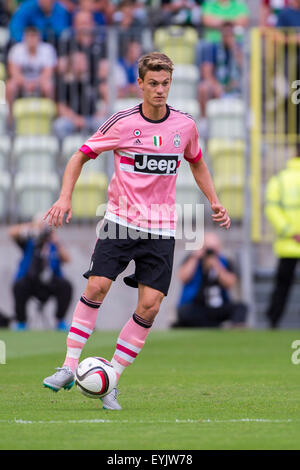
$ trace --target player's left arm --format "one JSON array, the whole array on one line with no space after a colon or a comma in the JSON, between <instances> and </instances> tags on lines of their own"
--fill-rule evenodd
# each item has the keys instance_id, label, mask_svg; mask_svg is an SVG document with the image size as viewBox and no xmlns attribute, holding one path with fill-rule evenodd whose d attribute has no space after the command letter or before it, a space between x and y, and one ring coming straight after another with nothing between
<instances>
[{"instance_id":1,"label":"player's left arm","mask_svg":"<svg viewBox=\"0 0 300 470\"><path fill-rule=\"evenodd\" d=\"M195 163L189 163L192 172L196 182L201 191L202 191L208 200L211 206L213 212L212 217L214 221L220 224L220 227L230 228L231 221L226 209L222 205L219 200L215 190L214 185L210 173L204 160L202 158Z\"/></svg>"}]
</instances>

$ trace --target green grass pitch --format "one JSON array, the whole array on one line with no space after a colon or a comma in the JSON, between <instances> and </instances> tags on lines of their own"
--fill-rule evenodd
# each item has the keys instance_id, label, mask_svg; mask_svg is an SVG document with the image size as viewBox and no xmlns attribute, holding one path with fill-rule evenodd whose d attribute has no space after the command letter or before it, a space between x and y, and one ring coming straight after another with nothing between
<instances>
[{"instance_id":1,"label":"green grass pitch","mask_svg":"<svg viewBox=\"0 0 300 470\"><path fill-rule=\"evenodd\" d=\"M153 450L234 449L300 449L300 365L294 365L291 360L293 340L300 340L300 330L279 331L223 330L195 330L152 331L148 338L144 349L133 365L125 371L120 382L122 412L102 410L100 400L94 400L84 397L75 387L70 391L53 392L42 387L42 378L54 372L55 367L60 366L64 358L66 337L64 333L40 331L20 332L0 330L0 339L5 342L7 354L6 364L0 364L0 449L76 449ZM81 357L100 355L108 359L112 356L118 332L96 332L92 335Z\"/></svg>"}]
</instances>

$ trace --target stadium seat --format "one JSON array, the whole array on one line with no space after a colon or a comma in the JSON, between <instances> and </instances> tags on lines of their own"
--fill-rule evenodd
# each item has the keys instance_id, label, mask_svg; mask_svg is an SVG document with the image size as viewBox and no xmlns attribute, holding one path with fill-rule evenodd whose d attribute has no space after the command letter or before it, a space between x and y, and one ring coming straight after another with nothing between
<instances>
[{"instance_id":1,"label":"stadium seat","mask_svg":"<svg viewBox=\"0 0 300 470\"><path fill-rule=\"evenodd\" d=\"M0 62L0 80L3 81L4 81L6 77L6 73L5 66L4 64Z\"/></svg>"},{"instance_id":2,"label":"stadium seat","mask_svg":"<svg viewBox=\"0 0 300 470\"><path fill-rule=\"evenodd\" d=\"M196 214L196 204L201 203L200 195L200 191L195 184L193 187L177 186L176 193L176 200L178 221L183 220L190 222Z\"/></svg>"},{"instance_id":3,"label":"stadium seat","mask_svg":"<svg viewBox=\"0 0 300 470\"><path fill-rule=\"evenodd\" d=\"M30 219L38 213L43 212L50 208L53 203L57 199L60 185L59 178L55 173L45 172L34 172L24 171L16 174L15 181L15 187L17 207L18 219Z\"/></svg>"},{"instance_id":4,"label":"stadium seat","mask_svg":"<svg viewBox=\"0 0 300 470\"><path fill-rule=\"evenodd\" d=\"M7 105L1 103L1 100L0 103L0 135L2 140L2 136L5 135L6 129L7 110ZM0 82L0 87L1 87L1 83ZM0 93L1 91L1 89L0 88Z\"/></svg>"},{"instance_id":5,"label":"stadium seat","mask_svg":"<svg viewBox=\"0 0 300 470\"><path fill-rule=\"evenodd\" d=\"M215 139L208 140L208 152L211 162L215 187L222 203L227 209L232 219L240 221L243 215L244 188L245 174L245 143L239 140Z\"/></svg>"},{"instance_id":6,"label":"stadium seat","mask_svg":"<svg viewBox=\"0 0 300 470\"><path fill-rule=\"evenodd\" d=\"M197 87L199 76L199 70L195 65L191 64L176 64L174 70L172 80L172 84L170 90L169 96L168 100L185 99L191 99L193 100L197 98Z\"/></svg>"},{"instance_id":7,"label":"stadium seat","mask_svg":"<svg viewBox=\"0 0 300 470\"><path fill-rule=\"evenodd\" d=\"M56 104L52 100L44 98L18 98L13 104L13 116L15 120L16 130L16 134L21 135L49 135L51 132L52 121L56 113Z\"/></svg>"},{"instance_id":8,"label":"stadium seat","mask_svg":"<svg viewBox=\"0 0 300 470\"><path fill-rule=\"evenodd\" d=\"M0 26L0 50L4 50L8 43L10 38L10 35L9 28Z\"/></svg>"},{"instance_id":9,"label":"stadium seat","mask_svg":"<svg viewBox=\"0 0 300 470\"><path fill-rule=\"evenodd\" d=\"M154 34L154 43L156 48L170 57L174 64L194 64L195 56L195 48L198 38L198 33L193 27L184 27L173 25L168 27L161 27L156 30Z\"/></svg>"},{"instance_id":10,"label":"stadium seat","mask_svg":"<svg viewBox=\"0 0 300 470\"><path fill-rule=\"evenodd\" d=\"M179 169L176 184L176 186L181 187L188 187L191 185L196 184L191 170L188 162L183 159L182 160Z\"/></svg>"},{"instance_id":11,"label":"stadium seat","mask_svg":"<svg viewBox=\"0 0 300 470\"><path fill-rule=\"evenodd\" d=\"M172 99L168 99L168 104L177 109L183 112L190 114L196 120L198 120L200 116L200 109L198 101L193 99L183 99L174 98Z\"/></svg>"},{"instance_id":12,"label":"stadium seat","mask_svg":"<svg viewBox=\"0 0 300 470\"><path fill-rule=\"evenodd\" d=\"M177 180L176 185L179 187L188 187L192 185L196 185L196 183L189 164L186 160L185 160L183 156L181 162L178 172ZM205 150L205 146L204 142L200 139L199 138L199 143L202 151L204 154Z\"/></svg>"},{"instance_id":13,"label":"stadium seat","mask_svg":"<svg viewBox=\"0 0 300 470\"><path fill-rule=\"evenodd\" d=\"M0 220L4 220L5 218L8 214L9 210L8 203L9 197L8 199L9 190L11 186L11 177L9 173L5 171L0 171Z\"/></svg>"},{"instance_id":14,"label":"stadium seat","mask_svg":"<svg viewBox=\"0 0 300 470\"><path fill-rule=\"evenodd\" d=\"M244 164L245 144L243 140L230 139L222 138L212 138L208 140L207 149L209 156L214 164L219 158L221 160L221 164L225 158L228 163L230 158L236 158L235 162L229 168L230 171L234 171L237 161L240 161L243 166ZM224 163L222 171L226 170L226 166ZM239 165L239 171L244 171L244 166L241 169Z\"/></svg>"},{"instance_id":15,"label":"stadium seat","mask_svg":"<svg viewBox=\"0 0 300 470\"><path fill-rule=\"evenodd\" d=\"M191 220L195 214L195 204L200 204L201 195L200 191L196 183L191 170L188 162L183 159L179 168L176 185L176 204L180 205L183 211L185 205L189 205L190 206L185 208L185 215L184 213L185 220ZM179 210L177 210L179 221L183 215L182 211L181 215Z\"/></svg>"},{"instance_id":16,"label":"stadium seat","mask_svg":"<svg viewBox=\"0 0 300 470\"><path fill-rule=\"evenodd\" d=\"M141 102L141 99L139 98L120 98L116 100L115 101L113 105L113 111L114 113L130 108L135 106Z\"/></svg>"},{"instance_id":17,"label":"stadium seat","mask_svg":"<svg viewBox=\"0 0 300 470\"><path fill-rule=\"evenodd\" d=\"M65 167L68 161L71 157L83 144L87 140L87 136L83 136L82 134L75 134L65 137L62 143L62 162ZM83 167L82 173L101 172L106 172L107 159L111 156L111 152L103 152L97 159L88 161Z\"/></svg>"},{"instance_id":18,"label":"stadium seat","mask_svg":"<svg viewBox=\"0 0 300 470\"><path fill-rule=\"evenodd\" d=\"M214 159L220 157L229 156L233 154L238 156L243 159L245 150L245 142L242 140L226 138L212 138L208 140L207 146L207 150L210 158Z\"/></svg>"},{"instance_id":19,"label":"stadium seat","mask_svg":"<svg viewBox=\"0 0 300 470\"><path fill-rule=\"evenodd\" d=\"M243 217L244 209L244 186L242 181L237 175L233 175L231 180L225 183L218 178L214 178L215 186L218 196L222 204L227 210L231 219L236 222L241 222Z\"/></svg>"},{"instance_id":20,"label":"stadium seat","mask_svg":"<svg viewBox=\"0 0 300 470\"><path fill-rule=\"evenodd\" d=\"M223 99L218 99L210 100L207 105L207 115L209 127L209 137L212 138L216 137L223 138L232 138L243 139L245 136L245 122L244 118L245 114L245 107L242 100L234 98L225 98Z\"/></svg>"},{"instance_id":21,"label":"stadium seat","mask_svg":"<svg viewBox=\"0 0 300 470\"><path fill-rule=\"evenodd\" d=\"M48 136L43 135L39 136L16 136L13 146L13 153L14 165L18 171L45 171L55 172L56 168L56 159L59 147L58 140L53 136Z\"/></svg>"},{"instance_id":22,"label":"stadium seat","mask_svg":"<svg viewBox=\"0 0 300 470\"><path fill-rule=\"evenodd\" d=\"M188 162L183 158L182 159L178 173L176 184L176 203L180 205L183 210L184 204L190 204L187 215L186 215L189 220L191 220L195 211L195 204L199 203L201 195L198 187L196 183ZM200 140L200 147L204 153L204 142ZM178 217L180 220L180 214L178 211Z\"/></svg>"},{"instance_id":23,"label":"stadium seat","mask_svg":"<svg viewBox=\"0 0 300 470\"><path fill-rule=\"evenodd\" d=\"M100 172L98 173L89 173L81 174L76 184L73 194L72 202L73 214L73 218L78 219L90 219L95 218L98 206L106 202L106 194L108 182L106 175Z\"/></svg>"},{"instance_id":24,"label":"stadium seat","mask_svg":"<svg viewBox=\"0 0 300 470\"><path fill-rule=\"evenodd\" d=\"M11 141L9 137L7 136L1 136L0 141L0 171L4 171L8 169L9 167L10 155L11 145Z\"/></svg>"},{"instance_id":25,"label":"stadium seat","mask_svg":"<svg viewBox=\"0 0 300 470\"><path fill-rule=\"evenodd\" d=\"M61 154L63 163L67 163L67 162L75 151L77 151L82 145L86 139L86 137L79 133L75 134L73 134L68 136L63 139L62 143L62 147Z\"/></svg>"}]
</instances>

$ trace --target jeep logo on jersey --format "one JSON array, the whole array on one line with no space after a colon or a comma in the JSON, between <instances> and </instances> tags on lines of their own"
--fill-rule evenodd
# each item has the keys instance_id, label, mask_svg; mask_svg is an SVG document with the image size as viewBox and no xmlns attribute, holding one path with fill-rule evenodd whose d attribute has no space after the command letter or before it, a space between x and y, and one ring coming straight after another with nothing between
<instances>
[{"instance_id":1,"label":"jeep logo on jersey","mask_svg":"<svg viewBox=\"0 0 300 470\"><path fill-rule=\"evenodd\" d=\"M134 164L134 171L139 172L153 174L176 174L178 159L178 155L148 155L136 154Z\"/></svg>"}]
</instances>

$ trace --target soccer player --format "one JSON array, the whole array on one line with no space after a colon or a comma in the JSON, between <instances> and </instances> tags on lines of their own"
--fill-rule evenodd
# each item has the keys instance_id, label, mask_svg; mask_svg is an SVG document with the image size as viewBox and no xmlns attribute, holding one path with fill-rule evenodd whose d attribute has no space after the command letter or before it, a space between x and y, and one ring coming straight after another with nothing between
<instances>
[{"instance_id":1,"label":"soccer player","mask_svg":"<svg viewBox=\"0 0 300 470\"><path fill-rule=\"evenodd\" d=\"M176 176L182 157L188 161L197 184L211 204L213 220L228 229L230 225L230 219L225 208L220 204L210 175L201 153L196 125L190 115L174 109L166 103L172 79L173 63L165 54L154 52L140 57L138 84L143 94L143 102L135 107L116 113L102 125L71 158L66 167L60 196L45 215L50 225L62 226L64 215L68 224L72 215L71 200L73 189L83 166L88 160L97 158L100 153L109 150L114 150L115 171L108 189L108 205L89 269L84 275L88 280L86 288L75 309L71 326L67 339L67 351L65 361L56 373L44 380L43 385L57 391L63 388L70 388L74 382L74 375L83 347L95 327L98 311L115 279L133 259L136 266L134 275L124 279L129 286L138 287L138 298L136 310L120 332L111 362L119 378L123 372L134 360L143 347L163 299L167 295L172 271L176 224L176 217L174 208ZM102 399L104 409L122 409L117 400L117 388Z\"/></svg>"}]
</instances>

